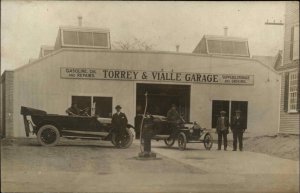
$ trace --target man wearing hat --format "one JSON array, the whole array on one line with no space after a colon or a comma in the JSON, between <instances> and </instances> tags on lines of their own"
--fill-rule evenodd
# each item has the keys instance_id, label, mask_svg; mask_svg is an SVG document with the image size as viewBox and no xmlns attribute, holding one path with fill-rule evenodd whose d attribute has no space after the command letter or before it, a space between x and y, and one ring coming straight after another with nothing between
<instances>
[{"instance_id":1,"label":"man wearing hat","mask_svg":"<svg viewBox=\"0 0 300 193\"><path fill-rule=\"evenodd\" d=\"M71 107L69 107L66 111L66 113L70 116L79 116L81 111L81 109L79 109L77 103L72 103Z\"/></svg>"},{"instance_id":2,"label":"man wearing hat","mask_svg":"<svg viewBox=\"0 0 300 193\"><path fill-rule=\"evenodd\" d=\"M224 110L220 111L220 115L217 120L216 132L218 133L218 150L221 150L222 142L222 138L224 141L224 149L226 152L227 148L227 135L229 132L229 121L227 117L224 115L226 115L226 111L222 111Z\"/></svg>"},{"instance_id":3,"label":"man wearing hat","mask_svg":"<svg viewBox=\"0 0 300 193\"><path fill-rule=\"evenodd\" d=\"M239 150L242 151L243 149L243 134L246 129L246 123L245 119L241 116L241 112L240 110L236 110L235 112L235 116L232 119L231 124L231 128L233 135L233 151L236 151L237 149L237 140L239 144Z\"/></svg>"},{"instance_id":4,"label":"man wearing hat","mask_svg":"<svg viewBox=\"0 0 300 193\"><path fill-rule=\"evenodd\" d=\"M126 131L126 127L128 122L127 118L125 114L121 112L121 106L119 105L118 104L115 108L117 112L113 114L112 119L112 126L113 128L116 132L116 143L119 148L121 144L121 139L124 135Z\"/></svg>"}]
</instances>

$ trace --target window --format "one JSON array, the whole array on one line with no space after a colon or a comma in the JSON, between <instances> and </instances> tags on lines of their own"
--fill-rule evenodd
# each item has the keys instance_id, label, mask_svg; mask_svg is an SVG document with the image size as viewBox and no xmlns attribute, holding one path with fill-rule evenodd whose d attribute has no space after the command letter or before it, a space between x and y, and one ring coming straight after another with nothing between
<instances>
[{"instance_id":1,"label":"window","mask_svg":"<svg viewBox=\"0 0 300 193\"><path fill-rule=\"evenodd\" d=\"M248 101L235 101L217 100L213 100L212 103L212 128L216 128L217 120L220 115L220 111L226 111L226 116L231 120L234 115L236 110L240 110L241 112L241 116L243 116L246 120L245 119L246 123L247 126L248 108Z\"/></svg>"},{"instance_id":2,"label":"window","mask_svg":"<svg viewBox=\"0 0 300 193\"><path fill-rule=\"evenodd\" d=\"M228 55L243 56L249 56L248 47L248 45L246 41L238 41L220 40L207 40L208 50L209 53L220 54Z\"/></svg>"},{"instance_id":3,"label":"window","mask_svg":"<svg viewBox=\"0 0 300 193\"><path fill-rule=\"evenodd\" d=\"M299 25L295 26L294 25L292 32L292 48L293 46L292 51L292 60L300 59L299 58Z\"/></svg>"},{"instance_id":4,"label":"window","mask_svg":"<svg viewBox=\"0 0 300 193\"><path fill-rule=\"evenodd\" d=\"M79 45L86 45L93 46L93 37L92 32L78 32Z\"/></svg>"},{"instance_id":5,"label":"window","mask_svg":"<svg viewBox=\"0 0 300 193\"><path fill-rule=\"evenodd\" d=\"M76 33L76 31L63 31L63 40L64 44L75 45L79 44L78 43L77 31Z\"/></svg>"},{"instance_id":6,"label":"window","mask_svg":"<svg viewBox=\"0 0 300 193\"><path fill-rule=\"evenodd\" d=\"M93 33L94 39L94 45L97 46L102 46L107 47L108 45L108 34L104 33Z\"/></svg>"},{"instance_id":7,"label":"window","mask_svg":"<svg viewBox=\"0 0 300 193\"><path fill-rule=\"evenodd\" d=\"M77 103L78 108L84 110L82 109L87 109L87 111L88 115L97 116L101 117L108 118L112 116L112 97L108 97L86 96L72 96L72 103Z\"/></svg>"},{"instance_id":8,"label":"window","mask_svg":"<svg viewBox=\"0 0 300 193\"><path fill-rule=\"evenodd\" d=\"M288 108L289 112L297 112L297 104L298 88L298 73L296 72L292 72L290 73L289 74L289 83L288 104Z\"/></svg>"},{"instance_id":9,"label":"window","mask_svg":"<svg viewBox=\"0 0 300 193\"><path fill-rule=\"evenodd\" d=\"M109 32L85 31L62 30L62 42L63 46L80 47L89 47L106 48L110 48L109 39Z\"/></svg>"}]
</instances>

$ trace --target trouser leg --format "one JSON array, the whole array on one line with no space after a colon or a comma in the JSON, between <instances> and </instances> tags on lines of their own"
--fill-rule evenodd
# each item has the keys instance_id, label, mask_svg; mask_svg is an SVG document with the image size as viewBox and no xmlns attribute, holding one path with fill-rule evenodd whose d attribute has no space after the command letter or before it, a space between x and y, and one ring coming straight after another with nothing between
<instances>
[{"instance_id":1,"label":"trouser leg","mask_svg":"<svg viewBox=\"0 0 300 193\"><path fill-rule=\"evenodd\" d=\"M223 134L224 142L224 149L227 149L227 134L224 130Z\"/></svg>"},{"instance_id":2,"label":"trouser leg","mask_svg":"<svg viewBox=\"0 0 300 193\"><path fill-rule=\"evenodd\" d=\"M239 145L239 149L242 150L243 150L243 132L240 132L238 135Z\"/></svg>"},{"instance_id":3,"label":"trouser leg","mask_svg":"<svg viewBox=\"0 0 300 193\"><path fill-rule=\"evenodd\" d=\"M218 134L218 149L221 149L222 141L222 134L220 131Z\"/></svg>"},{"instance_id":4,"label":"trouser leg","mask_svg":"<svg viewBox=\"0 0 300 193\"><path fill-rule=\"evenodd\" d=\"M237 132L233 132L233 150L236 150L237 148Z\"/></svg>"}]
</instances>

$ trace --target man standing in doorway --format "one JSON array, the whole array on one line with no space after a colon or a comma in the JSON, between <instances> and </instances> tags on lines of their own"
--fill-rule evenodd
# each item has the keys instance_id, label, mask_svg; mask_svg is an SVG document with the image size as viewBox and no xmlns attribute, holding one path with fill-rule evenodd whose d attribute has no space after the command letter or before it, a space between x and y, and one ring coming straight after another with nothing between
<instances>
[{"instance_id":1,"label":"man standing in doorway","mask_svg":"<svg viewBox=\"0 0 300 193\"><path fill-rule=\"evenodd\" d=\"M177 111L176 105L174 104L172 104L171 107L172 108L168 110L167 115L168 120L174 122L180 122L181 120L181 118L178 112Z\"/></svg>"},{"instance_id":2,"label":"man standing in doorway","mask_svg":"<svg viewBox=\"0 0 300 193\"><path fill-rule=\"evenodd\" d=\"M169 111L167 113L167 118L168 120L171 124L172 129L176 129L179 122L180 123L182 120L178 112L177 111L175 103L174 105L173 103L170 110L169 108Z\"/></svg>"},{"instance_id":3,"label":"man standing in doorway","mask_svg":"<svg viewBox=\"0 0 300 193\"><path fill-rule=\"evenodd\" d=\"M244 118L242 117L241 116L241 112L240 110L236 110L235 113L236 114L232 119L231 124L231 128L233 135L233 151L236 151L237 149L237 140L239 144L239 150L242 151L243 151L243 134L246 129L246 122Z\"/></svg>"},{"instance_id":4,"label":"man standing in doorway","mask_svg":"<svg viewBox=\"0 0 300 193\"><path fill-rule=\"evenodd\" d=\"M125 114L121 112L121 106L119 105L118 104L115 108L117 112L113 114L112 119L112 126L116 133L116 141L117 147L121 147L122 139L124 136L126 131L126 127L128 122L127 118Z\"/></svg>"},{"instance_id":5,"label":"man standing in doorway","mask_svg":"<svg viewBox=\"0 0 300 193\"><path fill-rule=\"evenodd\" d=\"M229 121L227 117L224 115L226 115L226 111L221 111L220 113L220 117L218 117L217 121L217 125L216 130L218 134L218 150L221 150L222 142L222 138L224 141L224 149L226 152L227 148L227 135L229 132Z\"/></svg>"}]
</instances>

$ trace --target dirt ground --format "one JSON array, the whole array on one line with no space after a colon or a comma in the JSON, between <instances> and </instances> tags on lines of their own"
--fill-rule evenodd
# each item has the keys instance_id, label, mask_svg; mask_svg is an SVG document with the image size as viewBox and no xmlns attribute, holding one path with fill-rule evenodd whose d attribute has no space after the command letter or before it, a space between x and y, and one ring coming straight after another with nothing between
<instances>
[{"instance_id":1,"label":"dirt ground","mask_svg":"<svg viewBox=\"0 0 300 193\"><path fill-rule=\"evenodd\" d=\"M290 159L294 160L299 161L299 136L297 135L290 135L277 134L273 135L267 135L251 137L245 139L244 142L244 149L247 151L257 152L275 156L282 158Z\"/></svg>"},{"instance_id":2,"label":"dirt ground","mask_svg":"<svg viewBox=\"0 0 300 193\"><path fill-rule=\"evenodd\" d=\"M152 141L152 149L158 156L158 160L139 160L135 158L140 151L136 139L129 149L117 149L109 142L104 141L68 140L62 140L56 147L43 147L39 145L36 139L6 139L1 141L1 192L132 192L136 193L163 192L170 192L232 193L295 193L299 191L299 161L290 160L248 151L241 152L225 151L217 151L215 144L210 151L205 150L203 144L190 143L185 151L178 151L177 144L172 148L166 148L163 142Z\"/></svg>"}]
</instances>

